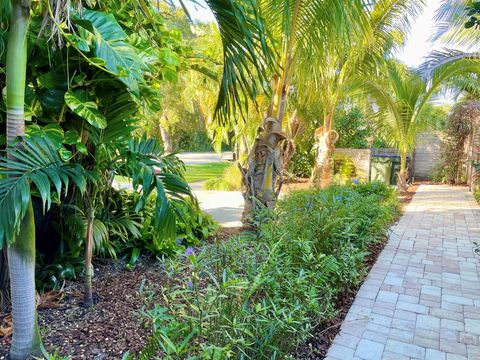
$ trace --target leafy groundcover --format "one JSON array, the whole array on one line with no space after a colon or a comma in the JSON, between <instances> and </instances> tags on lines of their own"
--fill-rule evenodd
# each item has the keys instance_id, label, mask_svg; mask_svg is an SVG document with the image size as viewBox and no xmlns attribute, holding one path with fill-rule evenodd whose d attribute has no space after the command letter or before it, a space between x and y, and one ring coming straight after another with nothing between
<instances>
[{"instance_id":1,"label":"leafy groundcover","mask_svg":"<svg viewBox=\"0 0 480 360\"><path fill-rule=\"evenodd\" d=\"M226 241L216 241L199 249L188 248L183 256L170 261L167 266L168 284L163 290L163 296L156 304L141 311L142 320L153 334L144 350L138 354L126 354L124 358L150 359L160 355L163 359L273 359L288 358L297 345L305 341L311 334L315 326L334 317L338 311L334 306L338 296L359 283L365 275L364 260L372 243L385 241L387 229L396 216L398 209L397 195L394 189L378 183L364 184L355 183L345 186L334 186L324 190L309 190L294 192L279 203L275 211L257 214L258 234L243 234Z\"/></svg>"}]
</instances>

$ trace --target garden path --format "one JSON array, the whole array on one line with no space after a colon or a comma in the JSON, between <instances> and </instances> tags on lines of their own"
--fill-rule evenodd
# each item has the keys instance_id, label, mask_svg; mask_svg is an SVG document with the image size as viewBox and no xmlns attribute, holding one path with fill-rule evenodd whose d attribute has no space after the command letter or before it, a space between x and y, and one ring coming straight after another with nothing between
<instances>
[{"instance_id":1,"label":"garden path","mask_svg":"<svg viewBox=\"0 0 480 360\"><path fill-rule=\"evenodd\" d=\"M209 214L223 227L238 227L242 226L241 218L242 216L244 201L242 194L238 191L209 191L203 190L202 182L190 183L190 185L194 193L198 200L202 210Z\"/></svg>"},{"instance_id":2,"label":"garden path","mask_svg":"<svg viewBox=\"0 0 480 360\"><path fill-rule=\"evenodd\" d=\"M231 160L233 156L232 152L223 152L220 154L213 152L185 152L181 153L176 154L184 163L188 165L193 164L205 164L227 160Z\"/></svg>"},{"instance_id":3,"label":"garden path","mask_svg":"<svg viewBox=\"0 0 480 360\"><path fill-rule=\"evenodd\" d=\"M441 360L480 359L480 283L479 278L480 260L474 253L474 242L480 242L480 209L468 188L422 184L398 223L392 228L388 242L359 291L327 355L327 360L370 359L424 359Z\"/></svg>"},{"instance_id":4,"label":"garden path","mask_svg":"<svg viewBox=\"0 0 480 360\"><path fill-rule=\"evenodd\" d=\"M204 181L197 181L189 184L198 200L202 210L209 214L223 227L238 227L242 226L241 220L244 200L241 192L235 191L228 192L226 191L209 191L203 190ZM201 164L205 164L227 160L230 160L233 156L231 152L223 152L221 155L213 152L186 152L184 153L179 153L178 156L186 165Z\"/></svg>"}]
</instances>

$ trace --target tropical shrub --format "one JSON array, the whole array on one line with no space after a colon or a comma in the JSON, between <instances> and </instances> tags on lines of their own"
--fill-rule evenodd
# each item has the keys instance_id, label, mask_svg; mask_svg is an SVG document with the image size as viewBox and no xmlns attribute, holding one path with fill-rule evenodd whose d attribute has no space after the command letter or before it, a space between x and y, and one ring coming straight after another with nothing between
<instances>
[{"instance_id":1,"label":"tropical shrub","mask_svg":"<svg viewBox=\"0 0 480 360\"><path fill-rule=\"evenodd\" d=\"M480 189L478 189L474 192L474 196L477 202L480 203Z\"/></svg>"},{"instance_id":2,"label":"tropical shrub","mask_svg":"<svg viewBox=\"0 0 480 360\"><path fill-rule=\"evenodd\" d=\"M146 252L154 256L167 256L172 255L185 246L198 245L202 240L206 240L214 231L218 227L211 216L202 212L195 199L175 203L174 210L177 220L177 238L167 238L157 234L154 230L153 217L153 210L155 206L155 197L150 197L144 208L141 212L141 222L140 236L136 237L132 237L120 245L122 252L130 255L128 267L133 266L142 251ZM130 198L139 196L133 193Z\"/></svg>"},{"instance_id":3,"label":"tropical shrub","mask_svg":"<svg viewBox=\"0 0 480 360\"><path fill-rule=\"evenodd\" d=\"M177 238L161 237L153 228L152 218L155 207L155 196L150 196L142 211L135 213L135 206L138 202L139 194L135 192L122 190L118 191L112 188L108 197L107 205L97 217L94 229L94 254L101 257L108 258L127 257L127 268L131 268L142 253L154 256L168 256L174 254L184 246L197 245L212 235L217 226L211 216L202 212L195 200L187 199L183 202L176 202L174 208L176 215L176 228ZM77 279L83 268L83 253L85 237L85 228L82 220L77 213L70 211L72 207L62 206L54 209L52 222L46 222L44 226L61 235L61 239L54 246L56 251L37 251L37 289L52 289L60 288L64 280ZM42 236L39 241L45 240ZM52 236L51 232L47 235Z\"/></svg>"},{"instance_id":4,"label":"tropical shrub","mask_svg":"<svg viewBox=\"0 0 480 360\"><path fill-rule=\"evenodd\" d=\"M359 107L354 107L350 109L343 108L335 114L335 130L339 133L339 138L335 146L338 148L352 148L363 149L371 147L386 147L386 143L380 138L369 120L361 110Z\"/></svg>"},{"instance_id":5,"label":"tropical shrub","mask_svg":"<svg viewBox=\"0 0 480 360\"><path fill-rule=\"evenodd\" d=\"M153 335L144 350L138 355L138 359L149 359L161 354L163 359L219 359L232 358L255 359L278 359L286 357L299 343L307 338L316 325L336 315L335 300L343 293L358 284L365 274L363 261L368 252L368 244L384 239L387 228L397 212L396 191L386 185L374 183L331 187L325 190L311 190L295 192L279 203L276 211L267 210L256 219L264 219L257 223L259 230L258 235L245 234L204 246L197 254L194 249L188 248L183 259L171 261L167 267L167 273L174 288L164 288L162 303L158 303L151 309L142 309L141 315L146 326L151 327Z\"/></svg>"},{"instance_id":6,"label":"tropical shrub","mask_svg":"<svg viewBox=\"0 0 480 360\"><path fill-rule=\"evenodd\" d=\"M176 151L191 151L195 152L208 151L213 151L212 140L208 136L206 131L202 132L198 131L193 132L183 131L179 131L176 149Z\"/></svg>"},{"instance_id":7,"label":"tropical shrub","mask_svg":"<svg viewBox=\"0 0 480 360\"><path fill-rule=\"evenodd\" d=\"M441 162L436 168L432 177L436 181L448 183L460 183L465 181L465 166L466 152L465 145L472 132L473 127L472 125L475 120L480 114L477 101L464 101L455 105L449 115L445 126L444 133L443 145L441 153Z\"/></svg>"},{"instance_id":8,"label":"tropical shrub","mask_svg":"<svg viewBox=\"0 0 480 360\"><path fill-rule=\"evenodd\" d=\"M315 163L316 156L315 149L311 143L310 146L300 147L293 155L289 163L288 172L295 176L303 178L309 178L312 173L312 169Z\"/></svg>"}]
</instances>

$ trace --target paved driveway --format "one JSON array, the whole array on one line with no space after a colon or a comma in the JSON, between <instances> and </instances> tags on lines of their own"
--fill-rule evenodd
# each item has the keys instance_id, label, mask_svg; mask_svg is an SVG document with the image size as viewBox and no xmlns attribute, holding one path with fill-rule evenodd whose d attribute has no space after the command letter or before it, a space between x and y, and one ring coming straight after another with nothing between
<instances>
[{"instance_id":1,"label":"paved driveway","mask_svg":"<svg viewBox=\"0 0 480 360\"><path fill-rule=\"evenodd\" d=\"M480 210L471 193L465 187L422 185L391 234L388 242L358 293L327 356L328 360L362 359L366 360L381 359L403 360L408 359L456 360L480 360L480 305L479 258L474 253L474 242L480 242Z\"/></svg>"}]
</instances>

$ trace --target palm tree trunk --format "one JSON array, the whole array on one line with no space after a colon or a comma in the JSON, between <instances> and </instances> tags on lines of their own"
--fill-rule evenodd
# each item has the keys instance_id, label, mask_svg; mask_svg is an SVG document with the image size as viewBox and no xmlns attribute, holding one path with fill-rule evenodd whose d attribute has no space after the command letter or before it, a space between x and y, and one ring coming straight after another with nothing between
<instances>
[{"instance_id":1,"label":"palm tree trunk","mask_svg":"<svg viewBox=\"0 0 480 360\"><path fill-rule=\"evenodd\" d=\"M35 299L35 227L32 202L30 202L27 212L22 222L20 231L15 242L8 248L8 255L9 271L11 278L12 311L13 323L13 336L9 355L11 360L22 360L41 353L40 348L41 344L41 340L37 322Z\"/></svg>"},{"instance_id":2,"label":"palm tree trunk","mask_svg":"<svg viewBox=\"0 0 480 360\"><path fill-rule=\"evenodd\" d=\"M317 144L317 157L316 168L314 171L314 182L321 187L324 188L330 185L332 177L332 166L334 149L334 145L339 135L332 129L333 117L333 112L329 112L325 117L324 121L324 125L316 130Z\"/></svg>"},{"instance_id":3,"label":"palm tree trunk","mask_svg":"<svg viewBox=\"0 0 480 360\"><path fill-rule=\"evenodd\" d=\"M94 272L92 263L93 249L93 231L94 213L92 208L88 213L87 222L86 237L85 260L85 266L84 270L85 272L84 294L83 307L89 307L93 305L92 279Z\"/></svg>"},{"instance_id":4,"label":"palm tree trunk","mask_svg":"<svg viewBox=\"0 0 480 360\"><path fill-rule=\"evenodd\" d=\"M20 231L10 246L7 252L9 266L13 324L13 334L10 352L10 360L25 359L33 355L39 355L41 342L38 329L35 304L35 229L33 208L31 202L22 221ZM12 17L10 25L7 54L6 74L7 90L7 144L11 144L16 137L24 134L25 125L24 116L24 101L26 81L27 35L30 11L30 0L12 0Z\"/></svg>"},{"instance_id":5,"label":"palm tree trunk","mask_svg":"<svg viewBox=\"0 0 480 360\"><path fill-rule=\"evenodd\" d=\"M398 175L398 178L397 187L400 192L405 192L407 189L407 156L406 152L402 151L400 155L400 171Z\"/></svg>"},{"instance_id":6,"label":"palm tree trunk","mask_svg":"<svg viewBox=\"0 0 480 360\"><path fill-rule=\"evenodd\" d=\"M302 0L296 0L292 14L290 30L290 36L284 42L280 62L282 71L275 85L271 107L267 116L259 130L258 136L251 150L247 160L247 169L240 168L242 172L245 203L242 221L248 223L252 211L258 206L272 207L275 203L281 190L283 170L281 142L287 138L282 131L282 125L288 93L288 85L292 53L294 48L295 36L299 10Z\"/></svg>"},{"instance_id":7,"label":"palm tree trunk","mask_svg":"<svg viewBox=\"0 0 480 360\"><path fill-rule=\"evenodd\" d=\"M267 117L262 127L263 135L256 139L247 161L248 166L248 170L242 168L245 204L242 219L243 223L249 223L251 213L259 206L272 207L275 203L281 188L283 167L281 157L281 149L279 145L286 138L281 131L281 124L276 118Z\"/></svg>"},{"instance_id":8,"label":"palm tree trunk","mask_svg":"<svg viewBox=\"0 0 480 360\"><path fill-rule=\"evenodd\" d=\"M170 135L160 121L159 126L159 128L164 147L165 152L169 153L173 152L173 147L171 137ZM166 115L162 113L161 120L159 121L165 120L166 122L167 118Z\"/></svg>"},{"instance_id":9,"label":"palm tree trunk","mask_svg":"<svg viewBox=\"0 0 480 360\"><path fill-rule=\"evenodd\" d=\"M9 280L8 263L7 250L6 243L3 248L0 252L0 313L5 312L10 308L11 302L11 298L9 288L10 287Z\"/></svg>"}]
</instances>

